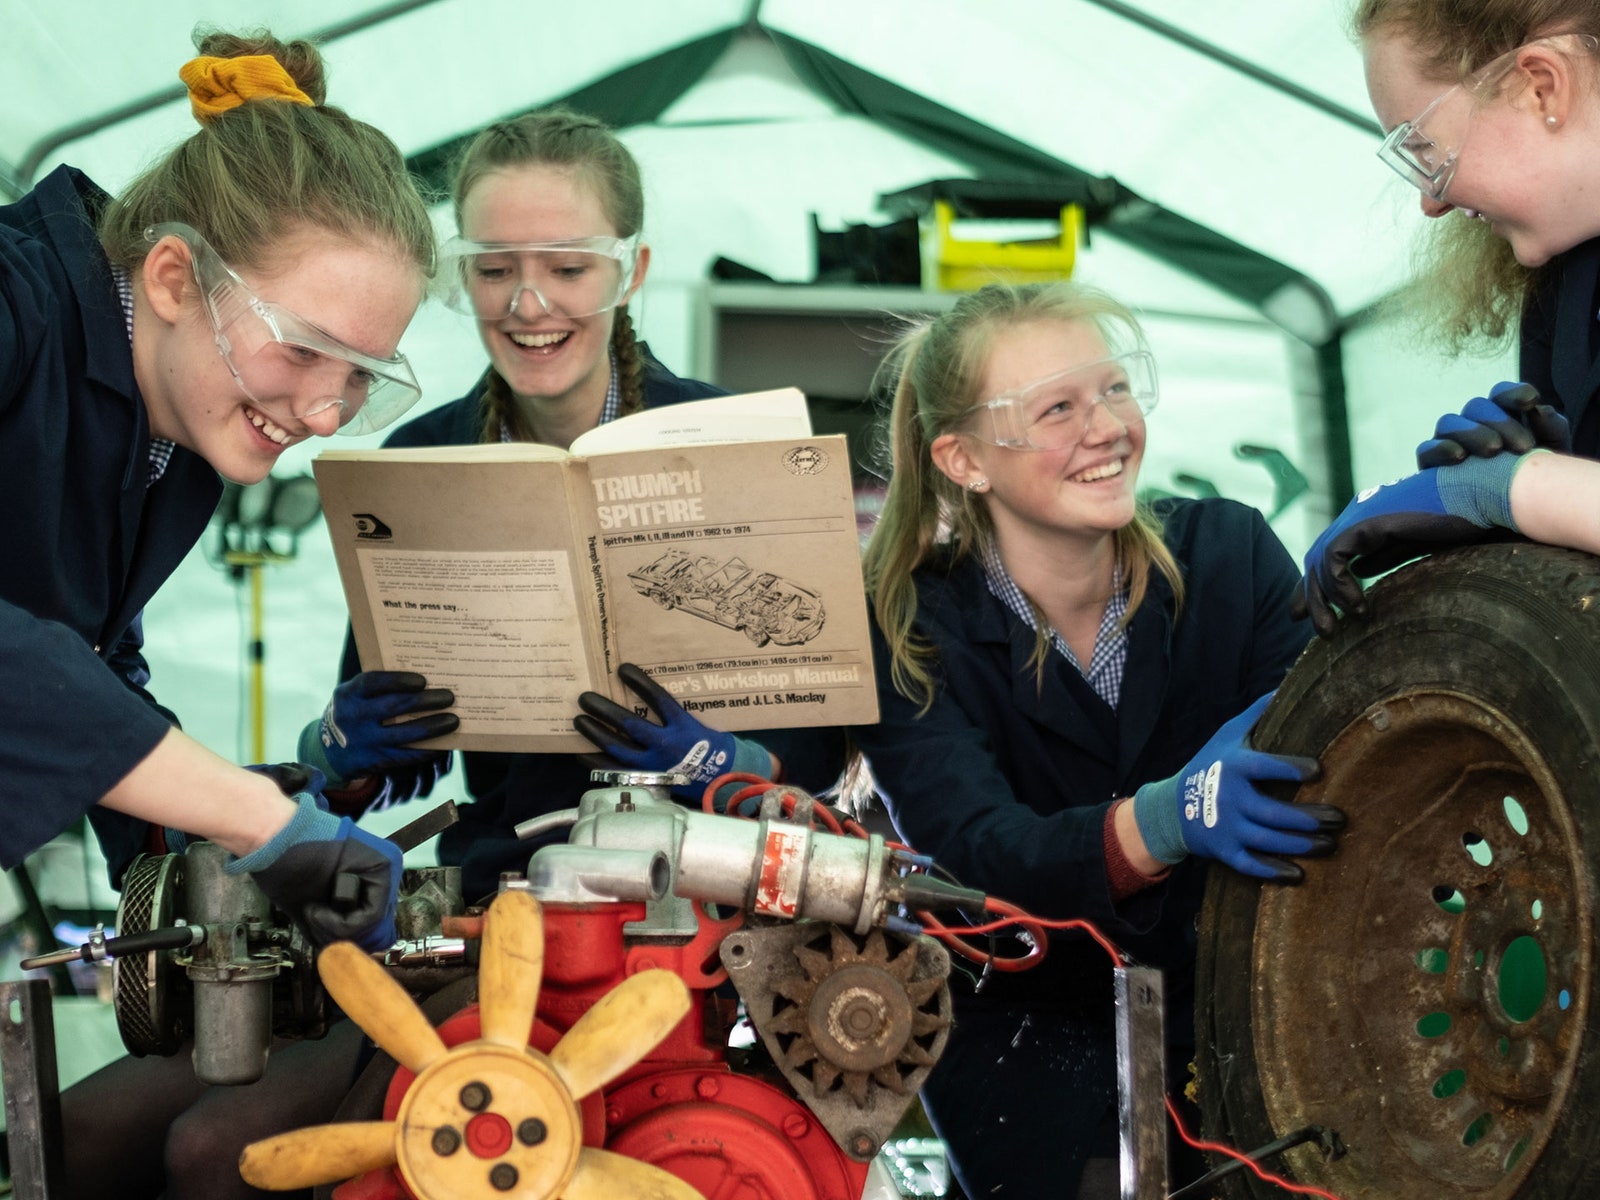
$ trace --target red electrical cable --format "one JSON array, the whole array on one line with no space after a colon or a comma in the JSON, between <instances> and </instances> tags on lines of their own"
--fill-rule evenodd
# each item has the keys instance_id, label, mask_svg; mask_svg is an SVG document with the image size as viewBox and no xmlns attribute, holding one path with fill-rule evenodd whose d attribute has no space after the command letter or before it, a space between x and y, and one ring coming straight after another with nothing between
<instances>
[{"instance_id":1,"label":"red electrical cable","mask_svg":"<svg viewBox=\"0 0 1600 1200\"><path fill-rule=\"evenodd\" d=\"M951 927L942 924L926 911L918 914L925 932L938 938L964 957L999 971L1013 972L1032 968L1044 957L1047 946L1046 929L1077 929L1085 932L1110 955L1115 966L1123 966L1122 956L1113 943L1090 922L1077 919L1048 919L1036 917L1005 901L990 896L985 903L985 911L1002 914L1002 919L975 926ZM965 936L994 932L1018 925L1029 931L1034 946L1027 955L1015 957L993 956L963 940Z\"/></svg>"},{"instance_id":2,"label":"red electrical cable","mask_svg":"<svg viewBox=\"0 0 1600 1200\"><path fill-rule=\"evenodd\" d=\"M1197 1149L1215 1152L1240 1162L1264 1181L1291 1193L1321 1197L1325 1200L1341 1200L1335 1194L1313 1186L1296 1184L1282 1177L1267 1171L1246 1155L1224 1144L1194 1138L1187 1131L1171 1098L1166 1097L1166 1108L1179 1136L1189 1145Z\"/></svg>"},{"instance_id":3,"label":"red electrical cable","mask_svg":"<svg viewBox=\"0 0 1600 1200\"><path fill-rule=\"evenodd\" d=\"M928 912L917 913L924 931L944 942L963 957L997 971L1014 972L1031 969L1044 958L1048 943L1045 929L1082 930L1106 951L1117 969L1126 964L1115 944L1090 922L1080 919L1050 919L1035 917L1011 903L991 896L985 899L985 911L998 914L1001 919L978 925L955 928L943 925ZM1195 1139L1187 1132L1170 1096L1165 1098L1166 1109L1180 1138L1193 1147L1240 1161L1262 1180L1292 1193L1341 1200L1335 1194L1318 1188L1297 1184L1265 1170L1243 1153L1221 1143ZM728 773L709 782L702 796L703 811L716 814L714 803L716 793L729 782L750 784L730 798L726 815L738 816L737 805L782 784L749 773ZM966 942L963 937L995 932L1018 925L1029 933L1032 944L1026 955L1012 957L992 955ZM813 819L820 819L829 832L867 838L871 834L858 823L847 818L842 822L824 805L813 807ZM785 815L792 815L797 802L793 793L783 796L782 808ZM908 845L886 843L892 848L914 853Z\"/></svg>"},{"instance_id":4,"label":"red electrical cable","mask_svg":"<svg viewBox=\"0 0 1600 1200\"><path fill-rule=\"evenodd\" d=\"M738 782L754 785L737 793L733 800L739 802L762 793L774 785L773 781L762 776L744 772L728 772L708 782L702 796L702 807L704 812L717 814L714 802L716 794L724 784ZM738 815L732 811L735 807L734 803L730 802L728 815Z\"/></svg>"},{"instance_id":5,"label":"red electrical cable","mask_svg":"<svg viewBox=\"0 0 1600 1200\"><path fill-rule=\"evenodd\" d=\"M742 816L738 809L743 802L777 788L785 791L781 801L782 813L787 816L792 815L799 801L793 790L782 784L749 773L727 773L711 781L702 795L702 810L716 815ZM843 823L828 807L819 803L813 807L813 818L824 826L828 832L841 835L847 832L862 838L870 836L865 829L851 820ZM726 784L743 782L751 784L730 796L725 810L719 812L715 807L715 795Z\"/></svg>"}]
</instances>

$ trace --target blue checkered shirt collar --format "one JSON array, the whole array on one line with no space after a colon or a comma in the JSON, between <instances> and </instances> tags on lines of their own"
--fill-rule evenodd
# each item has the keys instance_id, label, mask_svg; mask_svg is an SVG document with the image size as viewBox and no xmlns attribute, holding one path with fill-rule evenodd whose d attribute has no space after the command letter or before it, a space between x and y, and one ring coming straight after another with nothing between
<instances>
[{"instance_id":1,"label":"blue checkered shirt collar","mask_svg":"<svg viewBox=\"0 0 1600 1200\"><path fill-rule=\"evenodd\" d=\"M124 314L126 327L131 346L133 337L133 320L134 306L131 276L127 269L117 264L112 264L110 268ZM169 464L175 445L172 441L152 436L150 440L149 455L150 470L147 480L147 489L161 478Z\"/></svg>"},{"instance_id":2,"label":"blue checkered shirt collar","mask_svg":"<svg viewBox=\"0 0 1600 1200\"><path fill-rule=\"evenodd\" d=\"M608 352L610 372L606 394L599 420L596 425L606 424L616 419L620 412L622 398L616 360L614 352ZM508 423L503 418L500 425L500 442L509 443L516 440Z\"/></svg>"},{"instance_id":3,"label":"blue checkered shirt collar","mask_svg":"<svg viewBox=\"0 0 1600 1200\"><path fill-rule=\"evenodd\" d=\"M1113 565L1113 589L1098 631L1090 663L1085 669L1062 636L1053 628L1048 631L1051 645L1082 675L1093 690L1115 710L1118 704L1128 649L1128 633L1120 623L1128 608L1128 594L1119 562ZM1035 611L1025 595L1004 566L997 547L991 542L983 549L982 562L989 591L1031 629L1037 629Z\"/></svg>"}]
</instances>

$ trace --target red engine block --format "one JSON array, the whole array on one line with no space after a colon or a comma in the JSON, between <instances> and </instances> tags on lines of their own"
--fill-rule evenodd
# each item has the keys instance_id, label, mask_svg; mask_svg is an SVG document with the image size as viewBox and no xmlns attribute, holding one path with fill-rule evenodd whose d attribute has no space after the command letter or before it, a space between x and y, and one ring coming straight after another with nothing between
<instances>
[{"instance_id":1,"label":"red engine block","mask_svg":"<svg viewBox=\"0 0 1600 1200\"><path fill-rule=\"evenodd\" d=\"M702 917L700 933L687 945L627 944L623 925L644 918L644 904L570 905L544 905L545 969L529 1045L547 1052L584 1012L631 974L654 967L675 971L691 989L691 1012L652 1053L605 1089L581 1099L585 1143L653 1164L681 1178L711 1200L860 1200L869 1166L848 1157L776 1072L769 1077L734 1072L726 1052L733 1005L711 993L727 977L716 955L720 940L743 923L740 914L718 924ZM334 1200L417 1200L392 1167L352 1179L333 1190ZM448 1047L479 1038L478 1009L472 1004L443 1022L437 1031ZM415 1075L401 1066L393 1077L384 1103L383 1118L393 1120Z\"/></svg>"}]
</instances>

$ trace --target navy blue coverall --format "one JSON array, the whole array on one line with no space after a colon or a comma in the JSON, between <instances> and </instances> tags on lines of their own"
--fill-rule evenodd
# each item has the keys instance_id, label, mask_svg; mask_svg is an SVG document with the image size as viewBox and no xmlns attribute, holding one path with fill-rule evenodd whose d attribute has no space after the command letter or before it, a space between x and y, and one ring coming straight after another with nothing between
<instances>
[{"instance_id":1,"label":"navy blue coverall","mask_svg":"<svg viewBox=\"0 0 1600 1200\"><path fill-rule=\"evenodd\" d=\"M1543 400L1564 413L1572 426L1574 454L1589 458L1600 458L1600 410L1593 401L1600 388L1600 255L1600 237L1563 252L1541 268L1523 315L1521 327L1520 379L1537 387Z\"/></svg>"},{"instance_id":2,"label":"navy blue coverall","mask_svg":"<svg viewBox=\"0 0 1600 1200\"><path fill-rule=\"evenodd\" d=\"M882 723L850 732L867 756L901 837L963 882L1040 916L1088 919L1137 960L1165 971L1171 1066L1178 1075L1192 1058L1195 924L1206 865L1189 859L1162 881L1116 904L1108 891L1104 826L1112 800L1179 771L1219 727L1279 683L1310 637L1309 625L1290 619L1287 601L1300 573L1257 511L1224 499L1159 503L1165 541L1179 563L1186 588L1180 613L1166 580L1152 569L1148 594L1132 619L1119 705L1113 711L1058 652L1050 652L1041 691L1031 664L1035 633L989 592L981 565L970 555L950 567L926 564L913 575L919 597L915 631L937 650L935 699L926 714L893 687L886 644L874 631ZM1103 949L1076 932L1052 934L1045 962L1026 972L990 975L976 992L970 973L954 972L956 1029L923 1091L924 1105L947 1143L969 1196L1073 1196L1084 1159L1116 1155L1116 1089L1111 964Z\"/></svg>"},{"instance_id":3,"label":"navy blue coverall","mask_svg":"<svg viewBox=\"0 0 1600 1200\"><path fill-rule=\"evenodd\" d=\"M209 463L182 447L175 448L163 476L150 486L150 434L145 404L137 386L125 314L94 227L107 196L78 171L61 166L15 204L0 208L0 494L0 784L6 807L0 826L0 866L8 868L87 813L100 838L115 881L144 842L146 823L97 806L97 802L156 746L176 720L145 691L150 678L142 653L141 610L199 539L221 495L221 481Z\"/></svg>"}]
</instances>

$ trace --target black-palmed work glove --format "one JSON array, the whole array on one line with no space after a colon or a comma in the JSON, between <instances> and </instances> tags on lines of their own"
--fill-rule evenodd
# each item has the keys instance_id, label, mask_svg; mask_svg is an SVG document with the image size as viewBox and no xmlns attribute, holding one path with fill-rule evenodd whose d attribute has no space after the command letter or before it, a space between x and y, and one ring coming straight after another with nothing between
<instances>
[{"instance_id":1,"label":"black-palmed work glove","mask_svg":"<svg viewBox=\"0 0 1600 1200\"><path fill-rule=\"evenodd\" d=\"M441 759L446 752L418 746L413 743L454 732L460 724L457 714L445 711L456 699L448 689L428 687L426 677L412 672L365 671L338 685L322 716L302 730L298 751L302 761L322 768L332 786L339 787L354 779L398 767L413 767Z\"/></svg>"},{"instance_id":2,"label":"black-palmed work glove","mask_svg":"<svg viewBox=\"0 0 1600 1200\"><path fill-rule=\"evenodd\" d=\"M583 692L578 701L585 714L574 717L574 727L610 758L625 767L641 771L684 774L691 780L687 787L674 789L677 794L696 797L713 778L732 771L767 777L771 771L771 756L761 744L706 726L689 713L642 669L630 663L619 666L618 677L659 717L659 723L641 717L596 692Z\"/></svg>"},{"instance_id":3,"label":"black-palmed work glove","mask_svg":"<svg viewBox=\"0 0 1600 1200\"><path fill-rule=\"evenodd\" d=\"M1303 870L1291 858L1327 856L1336 849L1335 836L1345 825L1344 813L1332 806L1285 803L1262 793L1258 785L1275 781L1299 782L1316 778L1321 768L1315 759L1267 753L1253 749L1249 735L1272 698L1270 692L1222 727L1178 775L1139 787L1133 802L1136 822L1149 853L1160 862L1175 863L1190 854L1219 861L1242 873L1278 883L1295 884L1303 880Z\"/></svg>"},{"instance_id":4,"label":"black-palmed work glove","mask_svg":"<svg viewBox=\"0 0 1600 1200\"><path fill-rule=\"evenodd\" d=\"M1433 438L1417 446L1417 464L1419 470L1459 463L1470 457L1489 457L1502 452L1521 455L1537 448L1569 453L1571 446L1570 427L1566 417L1542 401L1537 389L1527 383L1501 382L1491 389L1488 396L1470 399L1459 413L1447 413L1437 421Z\"/></svg>"},{"instance_id":5,"label":"black-palmed work glove","mask_svg":"<svg viewBox=\"0 0 1600 1200\"><path fill-rule=\"evenodd\" d=\"M249 872L269 899L298 922L319 943L350 939L368 951L389 949L397 938L394 914L402 868L402 852L394 843L359 829L349 817L339 818L324 810L313 793L300 793L296 814L271 840L246 856L228 858L224 870L230 874Z\"/></svg>"},{"instance_id":6,"label":"black-palmed work glove","mask_svg":"<svg viewBox=\"0 0 1600 1200\"><path fill-rule=\"evenodd\" d=\"M1500 454L1490 458L1470 458L1457 465L1425 470L1359 493L1313 544L1304 560L1304 576L1291 595L1290 610L1297 617L1309 616L1318 635L1330 636L1337 630L1340 614L1366 615L1368 610L1362 580L1387 572L1408 560L1448 547L1494 538L1493 529L1517 530L1510 508L1510 488L1516 472L1531 456Z\"/></svg>"}]
</instances>

